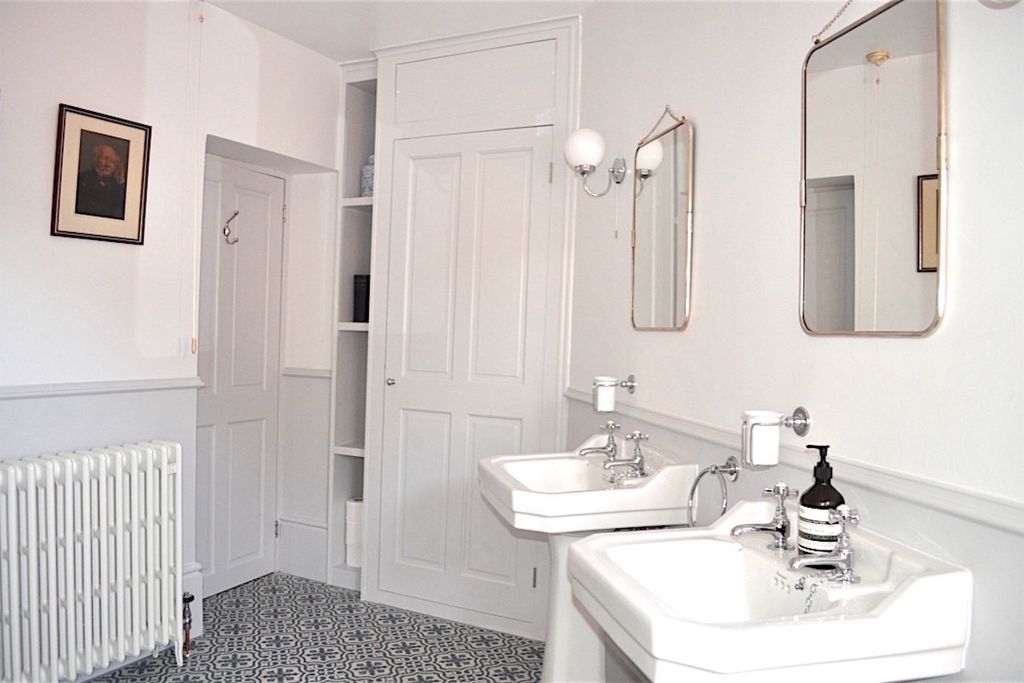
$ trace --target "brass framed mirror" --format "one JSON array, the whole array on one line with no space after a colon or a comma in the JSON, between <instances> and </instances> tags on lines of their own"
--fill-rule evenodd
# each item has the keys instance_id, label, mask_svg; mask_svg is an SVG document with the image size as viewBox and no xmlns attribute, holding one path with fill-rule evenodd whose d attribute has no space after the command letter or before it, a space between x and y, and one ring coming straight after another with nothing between
<instances>
[{"instance_id":1,"label":"brass framed mirror","mask_svg":"<svg viewBox=\"0 0 1024 683\"><path fill-rule=\"evenodd\" d=\"M692 281L694 141L694 125L685 117L675 115L667 105L664 112L646 136L638 143L634 157L633 216L631 237L632 259L632 286L631 321L634 329L644 331L684 330L689 323Z\"/></svg>"},{"instance_id":2,"label":"brass framed mirror","mask_svg":"<svg viewBox=\"0 0 1024 683\"><path fill-rule=\"evenodd\" d=\"M804 331L812 335L923 336L932 332L940 322L945 307L947 186L944 23L944 0L894 0L812 48L804 61L802 130L800 320Z\"/></svg>"}]
</instances>

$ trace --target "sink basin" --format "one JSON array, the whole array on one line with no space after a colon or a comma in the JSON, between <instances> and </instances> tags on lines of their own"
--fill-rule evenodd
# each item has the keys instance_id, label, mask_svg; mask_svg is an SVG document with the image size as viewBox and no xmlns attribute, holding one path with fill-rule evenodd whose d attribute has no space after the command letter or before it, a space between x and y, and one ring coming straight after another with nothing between
<instances>
[{"instance_id":1,"label":"sink basin","mask_svg":"<svg viewBox=\"0 0 1024 683\"><path fill-rule=\"evenodd\" d=\"M579 455L581 449L605 444L608 436L596 434L573 451L553 453L491 457L478 461L479 486L483 496L499 515L514 528L546 533L551 557L548 631L541 683L591 683L604 680L604 645L600 635L573 602L566 567L569 546L587 532L619 528L679 524L687 522L686 499L690 487L697 474L697 466L667 452L644 446L647 477L609 481L603 454Z\"/></svg>"},{"instance_id":2,"label":"sink basin","mask_svg":"<svg viewBox=\"0 0 1024 683\"><path fill-rule=\"evenodd\" d=\"M479 481L483 496L510 525L518 529L554 533L600 530L627 527L671 525L686 523L686 495L697 472L697 464L683 461L680 457L654 448L644 447L648 477L609 482L603 466L604 455L578 456L580 448L603 444L606 437L599 435L590 439L573 451L553 453L493 457L479 460Z\"/></svg>"},{"instance_id":3,"label":"sink basin","mask_svg":"<svg viewBox=\"0 0 1024 683\"><path fill-rule=\"evenodd\" d=\"M728 532L737 524L770 520L774 506L768 501L744 501L708 528L594 535L570 546L569 572L573 595L633 662L655 683L712 680L805 680L812 676L842 680L901 680L954 673L962 670L970 626L972 579L970 572L858 527L851 531L858 585L831 584L815 569L789 570L786 563L797 552L767 550L765 534L749 534L735 538ZM790 508L792 528L796 528L795 508Z\"/></svg>"}]
</instances>

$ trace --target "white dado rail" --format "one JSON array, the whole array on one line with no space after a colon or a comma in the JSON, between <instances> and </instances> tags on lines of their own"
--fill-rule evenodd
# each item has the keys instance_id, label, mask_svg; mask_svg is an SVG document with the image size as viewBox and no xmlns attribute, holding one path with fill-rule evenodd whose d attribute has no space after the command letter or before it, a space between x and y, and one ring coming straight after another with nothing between
<instances>
[{"instance_id":1,"label":"white dado rail","mask_svg":"<svg viewBox=\"0 0 1024 683\"><path fill-rule=\"evenodd\" d=\"M835 457L834 462L842 465L842 479L857 486L898 499L914 503L983 524L1024 536L1024 505L1013 501L918 477ZM737 450L741 442L740 430L725 429L652 410L619 403L616 409L618 413L679 434ZM806 470L807 460L802 448L782 443L779 463ZM569 399L587 404L591 403L591 392L569 387L564 394Z\"/></svg>"},{"instance_id":2,"label":"white dado rail","mask_svg":"<svg viewBox=\"0 0 1024 683\"><path fill-rule=\"evenodd\" d=\"M196 389L203 387L204 383L197 377L187 378L153 379L104 381L46 384L0 386L0 400L10 400L65 396L75 396L171 390Z\"/></svg>"}]
</instances>

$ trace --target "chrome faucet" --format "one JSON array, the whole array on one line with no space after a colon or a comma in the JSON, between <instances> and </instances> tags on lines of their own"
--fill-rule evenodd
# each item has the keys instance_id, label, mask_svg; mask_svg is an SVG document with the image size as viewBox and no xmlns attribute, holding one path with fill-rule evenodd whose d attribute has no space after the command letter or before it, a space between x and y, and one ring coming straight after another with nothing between
<instances>
[{"instance_id":1,"label":"chrome faucet","mask_svg":"<svg viewBox=\"0 0 1024 683\"><path fill-rule=\"evenodd\" d=\"M596 453L603 453L606 457L606 461L610 461L615 459L617 455L617 444L613 433L622 426L612 420L608 420L599 428L603 431L607 431L608 435L607 441L604 446L595 446L582 448L578 451L578 455L583 456Z\"/></svg>"},{"instance_id":2,"label":"chrome faucet","mask_svg":"<svg viewBox=\"0 0 1024 683\"><path fill-rule=\"evenodd\" d=\"M743 524L732 527L731 536L739 536L747 533L760 532L771 534L773 540L767 547L774 550L786 550L790 548L789 542L790 524L784 505L786 498L795 497L800 492L791 489L783 482L779 482L772 488L763 489L762 497L773 496L777 499L773 519L767 523L757 524Z\"/></svg>"},{"instance_id":3,"label":"chrome faucet","mask_svg":"<svg viewBox=\"0 0 1024 683\"><path fill-rule=\"evenodd\" d=\"M641 447L641 441L647 440L650 436L637 430L626 436L626 440L635 441L634 452L632 459L612 459L606 460L603 464L604 470L610 470L619 467L625 467L627 468L622 475L627 478L637 478L646 476L646 468L644 456Z\"/></svg>"},{"instance_id":4,"label":"chrome faucet","mask_svg":"<svg viewBox=\"0 0 1024 683\"><path fill-rule=\"evenodd\" d=\"M831 553L824 555L806 555L793 558L788 565L791 570L797 570L809 566L817 568L820 564L832 568L827 577L832 582L855 584L861 580L853 571L854 551L851 545L847 525L857 525L859 521L858 511L844 504L829 512L829 522L840 524L840 531L837 537L835 550Z\"/></svg>"}]
</instances>

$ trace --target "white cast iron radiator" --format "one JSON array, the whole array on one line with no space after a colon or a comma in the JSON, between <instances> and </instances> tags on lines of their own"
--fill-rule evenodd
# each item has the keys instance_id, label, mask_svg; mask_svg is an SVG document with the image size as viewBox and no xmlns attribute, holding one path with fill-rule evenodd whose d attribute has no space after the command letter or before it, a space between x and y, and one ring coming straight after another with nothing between
<instances>
[{"instance_id":1,"label":"white cast iron radiator","mask_svg":"<svg viewBox=\"0 0 1024 683\"><path fill-rule=\"evenodd\" d=\"M5 682L69 680L172 643L180 666L182 659L181 445L167 442L150 442L0 462L0 680Z\"/></svg>"}]
</instances>

